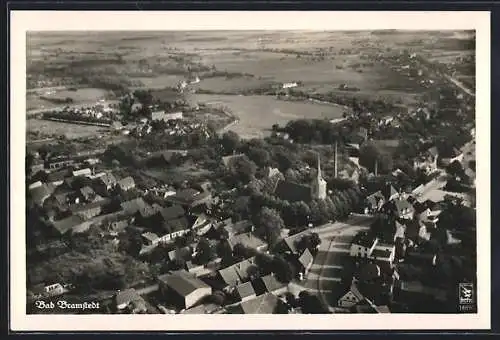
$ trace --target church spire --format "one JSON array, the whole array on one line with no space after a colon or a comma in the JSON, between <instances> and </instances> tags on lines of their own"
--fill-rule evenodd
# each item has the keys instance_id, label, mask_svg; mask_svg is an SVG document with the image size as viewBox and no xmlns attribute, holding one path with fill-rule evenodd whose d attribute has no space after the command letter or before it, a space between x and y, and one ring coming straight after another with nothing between
<instances>
[{"instance_id":1,"label":"church spire","mask_svg":"<svg viewBox=\"0 0 500 340\"><path fill-rule=\"evenodd\" d=\"M318 165L317 172L317 177L320 178L322 177L321 172L320 160L320 156L318 152L317 159L317 167Z\"/></svg>"}]
</instances>

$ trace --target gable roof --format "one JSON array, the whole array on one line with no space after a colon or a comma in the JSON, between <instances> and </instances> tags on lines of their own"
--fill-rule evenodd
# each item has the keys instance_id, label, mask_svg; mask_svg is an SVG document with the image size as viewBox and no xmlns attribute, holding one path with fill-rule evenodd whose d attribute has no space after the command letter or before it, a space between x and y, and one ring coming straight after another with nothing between
<instances>
[{"instance_id":1,"label":"gable roof","mask_svg":"<svg viewBox=\"0 0 500 340\"><path fill-rule=\"evenodd\" d=\"M251 232L241 234L235 235L229 238L228 242L232 250L236 245L237 244L241 244L246 247L254 249L268 245L265 241L260 238L256 236Z\"/></svg>"},{"instance_id":2,"label":"gable roof","mask_svg":"<svg viewBox=\"0 0 500 340\"><path fill-rule=\"evenodd\" d=\"M308 202L312 199L311 190L309 186L287 181L282 181L280 180L277 185L274 191L274 194L283 200L286 200L290 202L294 202L301 201Z\"/></svg>"},{"instance_id":3,"label":"gable roof","mask_svg":"<svg viewBox=\"0 0 500 340\"><path fill-rule=\"evenodd\" d=\"M311 264L313 260L313 256L309 250L309 249L306 248L306 249L299 258L298 260L301 265L305 268L306 268Z\"/></svg>"},{"instance_id":4,"label":"gable roof","mask_svg":"<svg viewBox=\"0 0 500 340\"><path fill-rule=\"evenodd\" d=\"M132 302L142 300L142 298L134 288L130 288L125 290L117 292L115 297L116 305L128 304Z\"/></svg>"},{"instance_id":5,"label":"gable roof","mask_svg":"<svg viewBox=\"0 0 500 340\"><path fill-rule=\"evenodd\" d=\"M103 182L106 186L115 185L117 181L116 180L116 179L112 173L105 173L104 175L99 177L99 180Z\"/></svg>"},{"instance_id":6,"label":"gable roof","mask_svg":"<svg viewBox=\"0 0 500 340\"><path fill-rule=\"evenodd\" d=\"M52 187L46 184L41 185L43 186L36 187L30 190L31 192L31 197L33 201L37 204L42 205L43 203L52 193L54 191Z\"/></svg>"},{"instance_id":7,"label":"gable roof","mask_svg":"<svg viewBox=\"0 0 500 340\"><path fill-rule=\"evenodd\" d=\"M391 196L399 194L398 193L398 192L394 187L392 184L387 184L382 191L382 193L385 199L388 200Z\"/></svg>"},{"instance_id":8,"label":"gable roof","mask_svg":"<svg viewBox=\"0 0 500 340\"><path fill-rule=\"evenodd\" d=\"M187 260L191 258L192 252L190 247L186 246L185 247L172 250L167 253L167 256L170 261L175 261L173 260L180 259Z\"/></svg>"},{"instance_id":9,"label":"gable roof","mask_svg":"<svg viewBox=\"0 0 500 340\"><path fill-rule=\"evenodd\" d=\"M169 233L173 233L179 231L185 230L189 228L190 224L187 218L186 217L182 217L180 218L171 220L164 222L162 226L163 226L165 232Z\"/></svg>"},{"instance_id":10,"label":"gable roof","mask_svg":"<svg viewBox=\"0 0 500 340\"><path fill-rule=\"evenodd\" d=\"M354 297L355 296L357 300L362 301L365 299L365 298L361 292L359 290L356 284L352 283L354 284L351 284L350 289L339 299L341 299L347 295L347 294L352 293Z\"/></svg>"},{"instance_id":11,"label":"gable roof","mask_svg":"<svg viewBox=\"0 0 500 340\"><path fill-rule=\"evenodd\" d=\"M68 217L61 220L55 221L53 222L53 226L61 235L66 233L73 228L83 223L84 221L80 216L76 215L72 215Z\"/></svg>"},{"instance_id":12,"label":"gable roof","mask_svg":"<svg viewBox=\"0 0 500 340\"><path fill-rule=\"evenodd\" d=\"M96 193L94 191L91 187L87 186L86 186L80 189L81 196L87 197Z\"/></svg>"},{"instance_id":13,"label":"gable roof","mask_svg":"<svg viewBox=\"0 0 500 340\"><path fill-rule=\"evenodd\" d=\"M271 293L276 291L286 286L286 284L281 282L276 279L275 275L271 274L270 274L260 278L263 283L265 287L267 292Z\"/></svg>"},{"instance_id":14,"label":"gable roof","mask_svg":"<svg viewBox=\"0 0 500 340\"><path fill-rule=\"evenodd\" d=\"M219 273L223 280L229 285L235 285L242 282L249 280L248 270L250 267L255 266L255 257L251 257L226 268L219 270Z\"/></svg>"},{"instance_id":15,"label":"gable roof","mask_svg":"<svg viewBox=\"0 0 500 340\"><path fill-rule=\"evenodd\" d=\"M164 208L159 212L162 217L164 221L168 221L172 220L177 219L185 215L185 210L179 205L174 205L170 207Z\"/></svg>"},{"instance_id":16,"label":"gable roof","mask_svg":"<svg viewBox=\"0 0 500 340\"><path fill-rule=\"evenodd\" d=\"M273 314L276 312L276 308L282 303L277 297L270 293L266 293L259 296L251 300L245 301L240 304L241 310L242 308L243 313L248 314Z\"/></svg>"},{"instance_id":17,"label":"gable roof","mask_svg":"<svg viewBox=\"0 0 500 340\"><path fill-rule=\"evenodd\" d=\"M178 271L174 271L170 274L165 274L158 277L158 280L166 284L170 288L179 294L180 296L185 297L199 289L208 288L212 288L193 275L184 270L180 270Z\"/></svg>"},{"instance_id":18,"label":"gable roof","mask_svg":"<svg viewBox=\"0 0 500 340\"><path fill-rule=\"evenodd\" d=\"M244 220L233 223L226 224L222 227L230 234L239 234L244 233L250 231L251 226L253 225L251 221L247 220Z\"/></svg>"},{"instance_id":19,"label":"gable roof","mask_svg":"<svg viewBox=\"0 0 500 340\"><path fill-rule=\"evenodd\" d=\"M135 182L133 178L131 176L127 176L119 181L118 182L117 184L122 188L131 188L135 186Z\"/></svg>"},{"instance_id":20,"label":"gable roof","mask_svg":"<svg viewBox=\"0 0 500 340\"><path fill-rule=\"evenodd\" d=\"M83 168L85 169L74 170L72 173L73 176L89 176L93 173L92 172L89 168Z\"/></svg>"},{"instance_id":21,"label":"gable roof","mask_svg":"<svg viewBox=\"0 0 500 340\"><path fill-rule=\"evenodd\" d=\"M47 182L53 182L62 181L69 175L69 171L66 169L61 170L52 172L47 175Z\"/></svg>"},{"instance_id":22,"label":"gable roof","mask_svg":"<svg viewBox=\"0 0 500 340\"><path fill-rule=\"evenodd\" d=\"M89 211L89 210L102 207L102 206L110 203L112 199L107 198L103 198L103 199L98 201L87 204L84 204L74 205L70 207L70 210L74 213L85 211Z\"/></svg>"},{"instance_id":23,"label":"gable roof","mask_svg":"<svg viewBox=\"0 0 500 340\"><path fill-rule=\"evenodd\" d=\"M243 299L250 296L255 295L255 291L251 283L252 282L244 282L246 283L239 284L236 288L237 291L240 298Z\"/></svg>"},{"instance_id":24,"label":"gable roof","mask_svg":"<svg viewBox=\"0 0 500 340\"><path fill-rule=\"evenodd\" d=\"M414 208L407 200L397 199L395 200L394 201L394 205L398 214L399 214L403 213L405 209L409 209L410 211L414 211Z\"/></svg>"},{"instance_id":25,"label":"gable roof","mask_svg":"<svg viewBox=\"0 0 500 340\"><path fill-rule=\"evenodd\" d=\"M143 208L147 206L147 204L143 199L142 197L138 197L140 198L136 198L129 201L122 202L121 205L122 210L129 214L134 214Z\"/></svg>"}]
</instances>

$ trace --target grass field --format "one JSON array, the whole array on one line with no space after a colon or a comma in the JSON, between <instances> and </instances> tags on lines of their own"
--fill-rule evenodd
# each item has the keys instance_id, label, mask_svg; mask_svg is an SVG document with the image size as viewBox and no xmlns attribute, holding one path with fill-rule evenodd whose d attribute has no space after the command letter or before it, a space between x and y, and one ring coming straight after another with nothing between
<instances>
[{"instance_id":1,"label":"grass field","mask_svg":"<svg viewBox=\"0 0 500 340\"><path fill-rule=\"evenodd\" d=\"M106 90L95 88L82 88L75 91L65 90L43 91L27 94L26 110L31 110L41 108L51 108L63 106L65 105L50 101L51 97L55 100L63 100L70 97L73 101L72 105L90 105L95 104L98 100L106 98L107 94Z\"/></svg>"},{"instance_id":2,"label":"grass field","mask_svg":"<svg viewBox=\"0 0 500 340\"><path fill-rule=\"evenodd\" d=\"M219 107L227 107L239 118L239 122L231 127L231 130L236 132L244 138L262 137L270 130L273 124L285 124L290 120L302 118L326 118L330 119L342 117L343 108L337 106L324 104L297 102L290 102L279 100L274 97L266 96L243 96L221 95L211 95L193 94L188 99L193 105L197 103L203 103Z\"/></svg>"},{"instance_id":3,"label":"grass field","mask_svg":"<svg viewBox=\"0 0 500 340\"><path fill-rule=\"evenodd\" d=\"M81 125L50 121L35 119L30 119L26 121L26 127L27 131L38 131L43 134L52 135L65 135L69 139L73 139L77 138L95 136L106 133L107 129L95 126Z\"/></svg>"}]
</instances>

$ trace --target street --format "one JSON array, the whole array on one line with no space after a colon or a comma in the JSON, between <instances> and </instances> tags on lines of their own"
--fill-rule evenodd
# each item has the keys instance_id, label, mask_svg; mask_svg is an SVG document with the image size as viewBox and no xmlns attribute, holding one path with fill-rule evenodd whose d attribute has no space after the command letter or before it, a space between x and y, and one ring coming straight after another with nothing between
<instances>
[{"instance_id":1,"label":"street","mask_svg":"<svg viewBox=\"0 0 500 340\"><path fill-rule=\"evenodd\" d=\"M303 290L307 290L313 293L317 293L320 299L329 307L330 311L334 311L339 295L344 293L341 289L341 282L342 272L345 261L345 256L348 256L351 242L355 235L360 231L367 230L375 218L373 216L355 215L347 221L324 225L310 230L319 234L321 241L320 247L312 266L305 280L299 283L292 283L288 286L290 291L297 294Z\"/></svg>"}]
</instances>

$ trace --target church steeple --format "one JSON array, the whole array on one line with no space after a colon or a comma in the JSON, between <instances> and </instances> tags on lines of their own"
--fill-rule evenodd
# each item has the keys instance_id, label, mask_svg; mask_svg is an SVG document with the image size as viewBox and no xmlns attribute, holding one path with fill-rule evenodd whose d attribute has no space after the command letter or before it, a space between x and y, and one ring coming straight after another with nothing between
<instances>
[{"instance_id":1,"label":"church steeple","mask_svg":"<svg viewBox=\"0 0 500 340\"><path fill-rule=\"evenodd\" d=\"M323 179L321 171L320 157L318 153L317 173L317 177L313 179L311 186L311 190L312 196L315 199L324 199L326 198L327 184L325 180Z\"/></svg>"}]
</instances>

